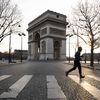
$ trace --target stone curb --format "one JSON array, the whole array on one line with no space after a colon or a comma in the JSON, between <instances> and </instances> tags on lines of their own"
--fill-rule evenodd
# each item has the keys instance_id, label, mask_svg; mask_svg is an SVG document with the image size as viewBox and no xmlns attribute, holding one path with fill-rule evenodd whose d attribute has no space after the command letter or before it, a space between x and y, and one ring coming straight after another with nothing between
<instances>
[{"instance_id":1,"label":"stone curb","mask_svg":"<svg viewBox=\"0 0 100 100\"><path fill-rule=\"evenodd\" d=\"M84 67L84 68L93 69L94 70L95 69L95 70L100 70L100 67L99 66L97 67L95 65L94 68L92 68L88 63L87 65L81 63L82 67ZM73 63L67 63L65 62L65 64L73 65ZM99 68L98 67L99 67Z\"/></svg>"},{"instance_id":2,"label":"stone curb","mask_svg":"<svg viewBox=\"0 0 100 100\"><path fill-rule=\"evenodd\" d=\"M20 64L21 64L21 62L18 62L14 63L0 63L0 67L6 66L9 65Z\"/></svg>"},{"instance_id":3,"label":"stone curb","mask_svg":"<svg viewBox=\"0 0 100 100\"><path fill-rule=\"evenodd\" d=\"M94 68L93 68L89 65L82 65L82 67L89 68L90 69L94 69L92 70L96 69L94 70L100 70L100 68L94 66Z\"/></svg>"}]
</instances>

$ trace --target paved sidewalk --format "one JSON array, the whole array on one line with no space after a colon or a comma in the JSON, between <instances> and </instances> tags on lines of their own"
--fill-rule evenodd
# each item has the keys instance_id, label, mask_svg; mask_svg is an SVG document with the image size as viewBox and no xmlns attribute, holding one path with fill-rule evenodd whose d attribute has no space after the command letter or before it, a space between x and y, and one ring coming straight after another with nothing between
<instances>
[{"instance_id":1,"label":"paved sidewalk","mask_svg":"<svg viewBox=\"0 0 100 100\"><path fill-rule=\"evenodd\" d=\"M5 66L10 64L10 65L14 64L18 64L21 63L20 60L17 60L10 63L8 63L8 60L2 61L1 59L0 62L0 67ZM25 62L24 59L22 63Z\"/></svg>"},{"instance_id":2,"label":"paved sidewalk","mask_svg":"<svg viewBox=\"0 0 100 100\"><path fill-rule=\"evenodd\" d=\"M89 63L84 64L86 63L82 63L82 65L83 67L93 69L100 70L100 63L96 63L95 62L94 67L91 67Z\"/></svg>"},{"instance_id":3,"label":"paved sidewalk","mask_svg":"<svg viewBox=\"0 0 100 100\"><path fill-rule=\"evenodd\" d=\"M85 63L81 62L82 67L88 68L91 69L100 70L100 63L94 63L94 67L92 67L91 68L90 63ZM70 63L67 61L64 62L67 64L73 65L73 61L70 61Z\"/></svg>"}]
</instances>

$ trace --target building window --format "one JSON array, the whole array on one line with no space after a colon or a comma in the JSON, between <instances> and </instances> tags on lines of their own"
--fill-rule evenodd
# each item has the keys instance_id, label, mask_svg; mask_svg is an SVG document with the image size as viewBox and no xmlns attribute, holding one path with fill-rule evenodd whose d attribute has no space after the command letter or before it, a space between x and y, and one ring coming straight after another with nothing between
<instances>
[{"instance_id":1,"label":"building window","mask_svg":"<svg viewBox=\"0 0 100 100\"><path fill-rule=\"evenodd\" d=\"M56 15L57 18L59 18L59 15Z\"/></svg>"},{"instance_id":2,"label":"building window","mask_svg":"<svg viewBox=\"0 0 100 100\"><path fill-rule=\"evenodd\" d=\"M55 48L59 48L60 46L60 41L56 41L55 40L54 45Z\"/></svg>"}]
</instances>

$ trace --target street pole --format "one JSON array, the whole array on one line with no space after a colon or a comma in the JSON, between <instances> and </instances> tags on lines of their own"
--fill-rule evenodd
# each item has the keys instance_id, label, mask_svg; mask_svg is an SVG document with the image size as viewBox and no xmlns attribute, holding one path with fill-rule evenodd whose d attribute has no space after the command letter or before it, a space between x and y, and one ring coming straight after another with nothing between
<instances>
[{"instance_id":1,"label":"street pole","mask_svg":"<svg viewBox=\"0 0 100 100\"><path fill-rule=\"evenodd\" d=\"M11 36L12 30L10 30L10 34L9 41L9 57L8 60L9 58L9 63L11 63Z\"/></svg>"},{"instance_id":2,"label":"street pole","mask_svg":"<svg viewBox=\"0 0 100 100\"><path fill-rule=\"evenodd\" d=\"M79 41L78 32L78 28L77 30L77 49L79 46Z\"/></svg>"},{"instance_id":3,"label":"street pole","mask_svg":"<svg viewBox=\"0 0 100 100\"><path fill-rule=\"evenodd\" d=\"M22 34L21 36L21 64L22 62Z\"/></svg>"},{"instance_id":4,"label":"street pole","mask_svg":"<svg viewBox=\"0 0 100 100\"><path fill-rule=\"evenodd\" d=\"M74 36L72 35L74 34L70 34L69 37L69 64L70 62L70 37Z\"/></svg>"},{"instance_id":5,"label":"street pole","mask_svg":"<svg viewBox=\"0 0 100 100\"><path fill-rule=\"evenodd\" d=\"M69 37L69 64L70 62L70 35Z\"/></svg>"},{"instance_id":6,"label":"street pole","mask_svg":"<svg viewBox=\"0 0 100 100\"><path fill-rule=\"evenodd\" d=\"M67 34L66 37L69 36L69 60L68 58L69 62L70 64L70 37L74 36L72 35L74 34Z\"/></svg>"},{"instance_id":7,"label":"street pole","mask_svg":"<svg viewBox=\"0 0 100 100\"><path fill-rule=\"evenodd\" d=\"M85 51L85 64L86 62L86 49Z\"/></svg>"},{"instance_id":8,"label":"street pole","mask_svg":"<svg viewBox=\"0 0 100 100\"><path fill-rule=\"evenodd\" d=\"M22 64L23 56L22 48L23 44L23 37L22 36L25 36L25 34L23 33L20 34L20 33L17 35L21 36L21 54L21 58L20 59Z\"/></svg>"}]
</instances>

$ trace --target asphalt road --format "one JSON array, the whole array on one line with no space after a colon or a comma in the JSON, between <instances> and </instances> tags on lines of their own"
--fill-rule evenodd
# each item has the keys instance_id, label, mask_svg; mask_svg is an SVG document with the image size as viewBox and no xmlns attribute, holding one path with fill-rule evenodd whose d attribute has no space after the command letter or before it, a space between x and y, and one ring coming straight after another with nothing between
<instances>
[{"instance_id":1,"label":"asphalt road","mask_svg":"<svg viewBox=\"0 0 100 100\"><path fill-rule=\"evenodd\" d=\"M67 78L65 75L65 71L66 71L72 67L73 66L65 63L66 62L60 61L62 62L56 61L45 61L37 62L39 61L35 61L33 62L27 62L20 64L7 65L2 67L0 67L0 100L100 100L100 75L98 70L94 71L90 69L86 68L83 68L83 74L85 75L85 79L84 79L80 81L78 75L78 70L76 70L70 73L70 76L69 74Z\"/></svg>"}]
</instances>

